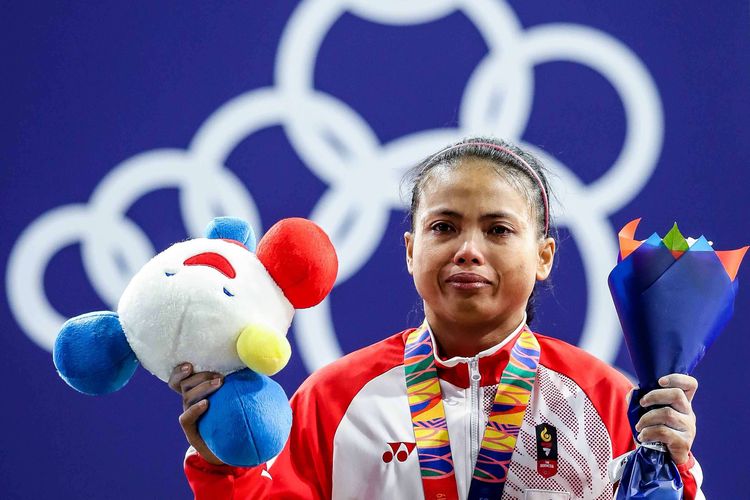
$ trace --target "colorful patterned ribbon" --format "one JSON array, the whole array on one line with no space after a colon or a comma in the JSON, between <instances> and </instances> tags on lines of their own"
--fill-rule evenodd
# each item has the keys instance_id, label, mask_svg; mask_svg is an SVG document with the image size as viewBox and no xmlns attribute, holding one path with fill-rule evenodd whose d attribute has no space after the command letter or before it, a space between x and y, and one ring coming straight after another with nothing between
<instances>
[{"instance_id":1,"label":"colorful patterned ribbon","mask_svg":"<svg viewBox=\"0 0 750 500\"><path fill-rule=\"evenodd\" d=\"M457 499L458 496L448 431L430 333L426 323L409 335L405 344L404 361L407 390L419 460L424 491L426 499ZM499 499L502 494L515 444L531 394L540 355L540 347L534 335L524 326L511 351L509 362L501 376L482 442L468 495L468 499Z\"/></svg>"}]
</instances>

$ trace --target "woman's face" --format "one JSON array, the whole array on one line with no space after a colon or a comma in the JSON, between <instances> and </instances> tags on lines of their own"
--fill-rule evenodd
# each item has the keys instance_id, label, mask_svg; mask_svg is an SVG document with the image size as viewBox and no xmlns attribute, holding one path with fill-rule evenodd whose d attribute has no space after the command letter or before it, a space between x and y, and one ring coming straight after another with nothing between
<instances>
[{"instance_id":1,"label":"woman's face","mask_svg":"<svg viewBox=\"0 0 750 500\"><path fill-rule=\"evenodd\" d=\"M551 269L555 246L553 238L540 239L526 196L510 183L485 159L466 158L456 167L435 167L423 185L414 222L414 233L405 233L407 267L425 304L428 321L466 326L479 325L513 329L520 323L535 281L547 278Z\"/></svg>"}]
</instances>

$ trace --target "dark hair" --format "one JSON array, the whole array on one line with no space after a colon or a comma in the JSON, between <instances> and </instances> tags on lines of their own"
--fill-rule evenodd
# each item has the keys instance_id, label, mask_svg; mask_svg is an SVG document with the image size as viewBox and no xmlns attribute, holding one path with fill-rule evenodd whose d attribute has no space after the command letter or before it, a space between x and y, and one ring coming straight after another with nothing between
<instances>
[{"instance_id":1,"label":"dark hair","mask_svg":"<svg viewBox=\"0 0 750 500\"><path fill-rule=\"evenodd\" d=\"M470 137L446 147L425 159L407 172L402 180L402 186L407 185L410 191L409 204L410 229L414 232L414 219L417 212L423 187L433 169L439 166L458 167L462 158L473 157L486 160L492 163L498 173L525 195L528 200L539 238L543 238L549 235L557 237L548 201L553 197L547 179L548 171L536 156L507 141L488 137ZM528 300L526 310L528 324L534 317L536 284ZM527 169L532 168L533 173Z\"/></svg>"}]
</instances>

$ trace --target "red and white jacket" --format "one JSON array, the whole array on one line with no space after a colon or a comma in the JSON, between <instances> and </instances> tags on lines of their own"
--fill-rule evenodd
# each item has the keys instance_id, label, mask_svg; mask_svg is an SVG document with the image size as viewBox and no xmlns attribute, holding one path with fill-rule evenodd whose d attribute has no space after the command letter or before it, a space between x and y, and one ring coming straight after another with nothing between
<instances>
[{"instance_id":1,"label":"red and white jacket","mask_svg":"<svg viewBox=\"0 0 750 500\"><path fill-rule=\"evenodd\" d=\"M412 499L424 497L404 374L403 357L408 330L341 358L311 375L291 399L293 422L290 438L280 455L271 463L252 468L211 465L190 448L183 467L197 500L226 498L241 499ZM615 490L607 470L611 460L635 448L626 416L626 396L632 384L616 370L578 348L556 339L536 334L541 348L540 362L532 394L516 444L502 499L555 498L611 499ZM521 326L503 342L471 358L436 359L449 431L459 497L466 498L493 395ZM558 460L556 474L546 479L537 470L536 425L544 423L556 428ZM703 498L699 488L702 477L699 465L692 459L679 467L686 499Z\"/></svg>"}]
</instances>

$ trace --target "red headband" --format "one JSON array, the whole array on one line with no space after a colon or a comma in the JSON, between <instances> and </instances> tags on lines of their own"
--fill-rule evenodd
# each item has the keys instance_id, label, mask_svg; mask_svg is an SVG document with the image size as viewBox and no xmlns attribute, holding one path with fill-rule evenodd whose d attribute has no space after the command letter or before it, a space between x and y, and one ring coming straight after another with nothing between
<instances>
[{"instance_id":1,"label":"red headband","mask_svg":"<svg viewBox=\"0 0 750 500\"><path fill-rule=\"evenodd\" d=\"M467 143L462 143L447 147L433 156L429 163L431 163L437 157L458 148L469 146L481 146L488 147L507 154L519 162L533 178L539 186L541 191L544 207L545 230L543 234L547 235L549 230L549 205L546 190L540 177L536 172L524 159L514 152L506 147L491 143L481 142L469 142Z\"/></svg>"}]
</instances>

